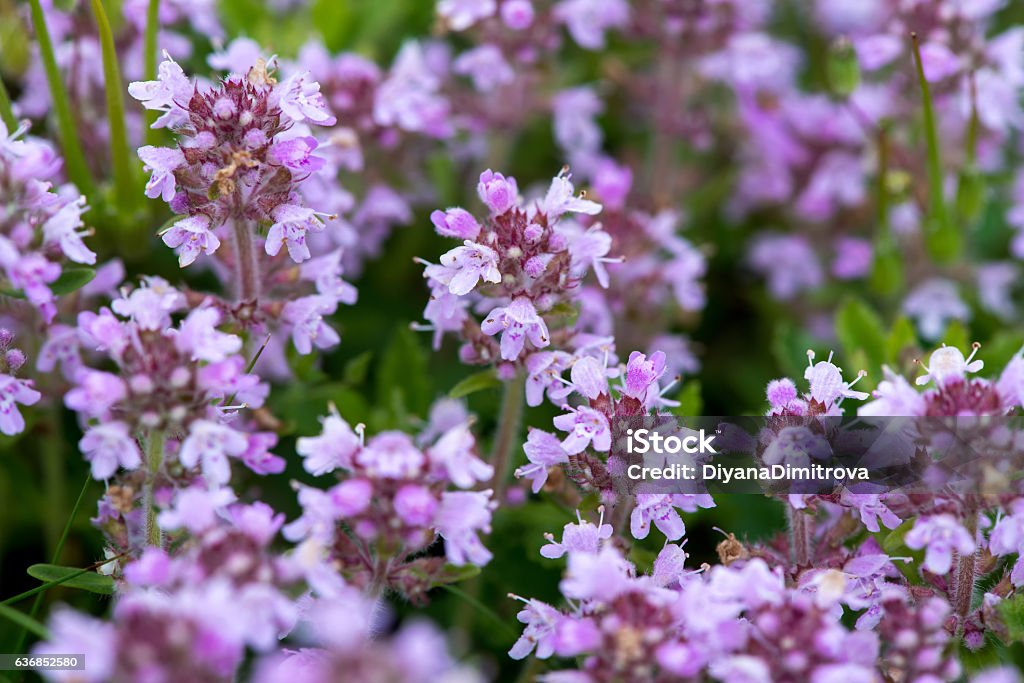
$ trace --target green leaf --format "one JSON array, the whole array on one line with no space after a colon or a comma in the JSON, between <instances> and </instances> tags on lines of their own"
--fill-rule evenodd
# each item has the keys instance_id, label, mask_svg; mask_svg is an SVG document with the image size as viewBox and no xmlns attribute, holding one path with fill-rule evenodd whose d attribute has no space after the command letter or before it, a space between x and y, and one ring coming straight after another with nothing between
<instances>
[{"instance_id":1,"label":"green leaf","mask_svg":"<svg viewBox=\"0 0 1024 683\"><path fill-rule=\"evenodd\" d=\"M61 296L74 292L87 284L95 277L95 270L88 267L71 267L64 270L58 278L49 286L54 295ZM4 288L0 293L19 299L25 299L25 293L21 290Z\"/></svg>"},{"instance_id":2,"label":"green leaf","mask_svg":"<svg viewBox=\"0 0 1024 683\"><path fill-rule=\"evenodd\" d=\"M96 272L93 268L87 267L72 267L64 269L59 277L51 286L51 291L58 296L62 296L78 290L86 285L94 279Z\"/></svg>"},{"instance_id":3,"label":"green leaf","mask_svg":"<svg viewBox=\"0 0 1024 683\"><path fill-rule=\"evenodd\" d=\"M51 564L35 564L28 567L27 574L45 583L59 581L60 585L103 595L111 595L114 590L114 581L112 577L103 575L93 571L83 572L80 568L59 566Z\"/></svg>"},{"instance_id":4,"label":"green leaf","mask_svg":"<svg viewBox=\"0 0 1024 683\"><path fill-rule=\"evenodd\" d=\"M358 386L365 382L374 354L371 350L359 355L347 362L343 371L343 380L347 385Z\"/></svg>"},{"instance_id":5,"label":"green leaf","mask_svg":"<svg viewBox=\"0 0 1024 683\"><path fill-rule=\"evenodd\" d=\"M968 330L962 321L958 320L954 320L948 326L943 337L942 341L945 345L955 347L959 349L966 354L969 350L970 342L968 336Z\"/></svg>"},{"instance_id":6,"label":"green leaf","mask_svg":"<svg viewBox=\"0 0 1024 683\"><path fill-rule=\"evenodd\" d=\"M339 51L343 49L351 26L353 13L351 3L344 0L314 0L310 7L310 12L313 23L320 32L328 49L332 51Z\"/></svg>"},{"instance_id":7,"label":"green leaf","mask_svg":"<svg viewBox=\"0 0 1024 683\"><path fill-rule=\"evenodd\" d=\"M998 610L1005 624L1008 638L1010 642L1020 642L1024 641L1024 596L1018 594L1012 597L1002 601L998 605Z\"/></svg>"},{"instance_id":8,"label":"green leaf","mask_svg":"<svg viewBox=\"0 0 1024 683\"><path fill-rule=\"evenodd\" d=\"M674 414L685 417L700 416L703 409L702 388L699 380L689 380L684 383L682 388L676 396L675 400L679 401L680 405L672 410Z\"/></svg>"},{"instance_id":9,"label":"green leaf","mask_svg":"<svg viewBox=\"0 0 1024 683\"><path fill-rule=\"evenodd\" d=\"M95 197L95 187L85 159L68 96L56 59L52 40L46 24L45 16L39 0L29 0L31 15L40 57L44 67L50 91L53 109L57 120L65 163L69 178L83 194L90 198Z\"/></svg>"},{"instance_id":10,"label":"green leaf","mask_svg":"<svg viewBox=\"0 0 1024 683\"><path fill-rule=\"evenodd\" d=\"M876 241L874 257L869 278L870 285L874 291L884 296L889 296L898 292L903 284L903 266L901 254L890 236L884 234Z\"/></svg>"},{"instance_id":11,"label":"green leaf","mask_svg":"<svg viewBox=\"0 0 1024 683\"><path fill-rule=\"evenodd\" d=\"M407 416L407 412L421 416L426 416L433 396L431 388L427 354L419 343L419 337L406 326L397 328L381 359L377 374L377 402L389 412L390 422L393 426L400 426Z\"/></svg>"},{"instance_id":12,"label":"green leaf","mask_svg":"<svg viewBox=\"0 0 1024 683\"><path fill-rule=\"evenodd\" d=\"M492 368L472 374L458 382L449 392L450 398L461 398L482 390L494 388L501 386L502 382L498 378L495 370Z\"/></svg>"},{"instance_id":13,"label":"green leaf","mask_svg":"<svg viewBox=\"0 0 1024 683\"><path fill-rule=\"evenodd\" d=\"M900 316L894 323L886 341L885 354L886 363L893 365L899 365L903 354L908 348L917 349L917 338L915 330L910 320L904 316Z\"/></svg>"},{"instance_id":14,"label":"green leaf","mask_svg":"<svg viewBox=\"0 0 1024 683\"><path fill-rule=\"evenodd\" d=\"M853 297L848 297L841 306L836 318L836 332L845 353L852 361L859 351L870 367L864 369L874 372L885 362L886 336L882 322L877 313L863 300ZM862 368L848 368L853 372Z\"/></svg>"},{"instance_id":15,"label":"green leaf","mask_svg":"<svg viewBox=\"0 0 1024 683\"><path fill-rule=\"evenodd\" d=\"M2 79L0 79L0 118L8 130L8 134L12 133L16 129L18 124L13 112L10 98Z\"/></svg>"},{"instance_id":16,"label":"green leaf","mask_svg":"<svg viewBox=\"0 0 1024 683\"><path fill-rule=\"evenodd\" d=\"M905 522L889 532L882 543L882 548L888 555L905 555L907 550L904 540L906 535L913 526L912 522Z\"/></svg>"}]
</instances>

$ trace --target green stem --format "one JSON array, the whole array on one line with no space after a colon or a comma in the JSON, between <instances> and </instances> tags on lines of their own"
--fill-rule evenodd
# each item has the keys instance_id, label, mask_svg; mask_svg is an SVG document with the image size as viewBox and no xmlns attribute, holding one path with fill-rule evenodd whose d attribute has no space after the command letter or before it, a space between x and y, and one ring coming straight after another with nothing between
<instances>
[{"instance_id":1,"label":"green stem","mask_svg":"<svg viewBox=\"0 0 1024 683\"><path fill-rule=\"evenodd\" d=\"M92 479L91 475L87 473L82 487L53 552L51 564L59 565L62 552L78 512ZM45 591L40 591L36 596L28 616L34 620L41 608L45 595ZM19 653L23 651L28 630L22 630L12 652Z\"/></svg>"},{"instance_id":2,"label":"green stem","mask_svg":"<svg viewBox=\"0 0 1024 683\"><path fill-rule=\"evenodd\" d=\"M955 259L960 249L959 233L951 223L946 207L943 184L943 173L935 112L928 82L925 76L917 33L912 33L911 38L918 80L921 89L923 121L927 152L927 173L929 189L928 230L926 236L926 243L933 257L939 262L948 262Z\"/></svg>"},{"instance_id":3,"label":"green stem","mask_svg":"<svg viewBox=\"0 0 1024 683\"><path fill-rule=\"evenodd\" d=\"M162 432L152 432L149 436L147 447L147 472L143 492L143 504L145 512L147 545L162 547L162 534L156 519L156 507L154 503L154 483L163 461L165 440Z\"/></svg>"},{"instance_id":4,"label":"green stem","mask_svg":"<svg viewBox=\"0 0 1024 683\"><path fill-rule=\"evenodd\" d=\"M453 594L480 613L486 616L504 631L514 637L518 636L514 629L507 623L496 613L475 597L459 588L449 584L440 584L439 587Z\"/></svg>"},{"instance_id":5,"label":"green stem","mask_svg":"<svg viewBox=\"0 0 1024 683\"><path fill-rule=\"evenodd\" d=\"M95 186L87 165L71 109L67 92L56 59L53 44L46 23L40 0L29 0L32 20L41 59L46 75L58 125L66 169L69 177L79 190L91 199L95 199Z\"/></svg>"},{"instance_id":6,"label":"green stem","mask_svg":"<svg viewBox=\"0 0 1024 683\"><path fill-rule=\"evenodd\" d=\"M0 80L0 118L8 130L9 135L17 129L18 122L14 114L9 94L1 78Z\"/></svg>"},{"instance_id":7,"label":"green stem","mask_svg":"<svg viewBox=\"0 0 1024 683\"><path fill-rule=\"evenodd\" d=\"M494 440L491 461L494 471L493 486L495 493L494 499L501 503L508 485L509 471L513 452L519 445L518 439L523 410L525 390L525 374L520 371L505 386L499 418L498 429Z\"/></svg>"},{"instance_id":8,"label":"green stem","mask_svg":"<svg viewBox=\"0 0 1024 683\"><path fill-rule=\"evenodd\" d=\"M160 0L149 0L147 12L147 20L144 39L144 62L143 81L156 81L158 54L159 14ZM159 132L150 127L159 115L156 111L146 110L145 114L146 128L146 143L155 146L159 141Z\"/></svg>"},{"instance_id":9,"label":"green stem","mask_svg":"<svg viewBox=\"0 0 1024 683\"><path fill-rule=\"evenodd\" d=\"M113 35L108 18L101 0L91 0L92 9L96 20L101 46L106 101L110 140L110 151L112 163L116 196L119 208L124 211L135 201L133 163L129 150L127 137L123 96L123 87Z\"/></svg>"}]
</instances>

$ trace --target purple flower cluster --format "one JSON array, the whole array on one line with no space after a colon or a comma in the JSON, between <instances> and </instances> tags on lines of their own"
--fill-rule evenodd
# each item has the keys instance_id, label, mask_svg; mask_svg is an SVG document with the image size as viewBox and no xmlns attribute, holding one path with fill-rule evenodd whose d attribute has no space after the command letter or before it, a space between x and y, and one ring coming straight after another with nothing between
<instances>
[{"instance_id":1,"label":"purple flower cluster","mask_svg":"<svg viewBox=\"0 0 1024 683\"><path fill-rule=\"evenodd\" d=\"M430 427L418 443L403 432L387 431L366 439L362 424L353 429L339 414L333 413L324 418L321 436L300 438L296 447L306 470L317 477L337 471L341 481L327 490L299 485L297 494L304 513L284 529L285 537L304 546L307 553L323 555L322 561L339 568L347 579L358 585L397 589L414 599L446 571L438 557L417 556L440 536L444 540L445 558L453 565L485 565L492 557L477 535L489 532L492 509L491 490L470 490L479 483L491 481L495 469L479 459L468 421L442 425L443 433L433 438Z\"/></svg>"},{"instance_id":2,"label":"purple flower cluster","mask_svg":"<svg viewBox=\"0 0 1024 683\"><path fill-rule=\"evenodd\" d=\"M84 244L83 214L87 210L86 198L78 193L72 185L63 184L60 179L62 160L49 144L41 140L25 136L27 124L12 132L0 121L0 247L0 262L6 282L7 293L20 293L37 309L46 324L52 323L57 312L56 299L52 287L61 275L63 263L94 264L97 256Z\"/></svg>"}]
</instances>

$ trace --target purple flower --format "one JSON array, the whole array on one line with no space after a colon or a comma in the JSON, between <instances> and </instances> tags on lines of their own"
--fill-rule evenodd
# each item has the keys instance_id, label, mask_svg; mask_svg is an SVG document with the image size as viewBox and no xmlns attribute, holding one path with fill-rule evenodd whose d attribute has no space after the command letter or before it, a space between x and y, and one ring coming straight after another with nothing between
<instances>
[{"instance_id":1,"label":"purple flower","mask_svg":"<svg viewBox=\"0 0 1024 683\"><path fill-rule=\"evenodd\" d=\"M152 128L168 127L172 128L180 126L188 122L188 111L182 107L188 105L193 93L193 88L181 67L164 51L165 60L159 65L157 81L136 82L130 83L128 89L131 96L140 101L146 109L165 112L153 124Z\"/></svg>"},{"instance_id":2,"label":"purple flower","mask_svg":"<svg viewBox=\"0 0 1024 683\"><path fill-rule=\"evenodd\" d=\"M477 191L481 200L490 210L493 215L498 216L504 214L515 205L518 199L518 188L515 179L511 177L507 178L500 173L496 173L488 169L480 175Z\"/></svg>"},{"instance_id":3,"label":"purple flower","mask_svg":"<svg viewBox=\"0 0 1024 683\"><path fill-rule=\"evenodd\" d=\"M928 365L921 364L926 374L917 378L914 382L919 386L924 385L931 381L940 388L965 379L967 373L976 373L984 367L984 362L980 360L973 360L979 348L976 344L969 357L965 358L962 352L958 348L944 346L931 353Z\"/></svg>"},{"instance_id":4,"label":"purple flower","mask_svg":"<svg viewBox=\"0 0 1024 683\"><path fill-rule=\"evenodd\" d=\"M315 138L308 136L301 136L275 143L268 149L267 156L270 162L301 173L313 173L321 169L326 162L323 158L311 155L313 151L317 149L318 144ZM165 200L169 201L166 195Z\"/></svg>"},{"instance_id":5,"label":"purple flower","mask_svg":"<svg viewBox=\"0 0 1024 683\"><path fill-rule=\"evenodd\" d=\"M953 551L962 554L975 552L975 543L968 532L951 514L942 514L918 518L913 527L905 536L905 544L913 550L927 549L923 567L933 574L943 575L951 571Z\"/></svg>"},{"instance_id":6,"label":"purple flower","mask_svg":"<svg viewBox=\"0 0 1024 683\"><path fill-rule=\"evenodd\" d=\"M923 282L914 288L904 301L902 310L916 322L920 334L927 340L936 340L941 337L949 321L954 320L967 321L970 317L970 309L961 299L955 283L944 278L932 278Z\"/></svg>"},{"instance_id":7,"label":"purple flower","mask_svg":"<svg viewBox=\"0 0 1024 683\"><path fill-rule=\"evenodd\" d=\"M549 543L540 549L540 554L544 557L550 559L557 559L568 553L598 553L605 541L612 537L613 530L611 526L603 523L603 507L602 509L602 518L597 525L591 523L582 519L577 511L578 523L569 523L564 526L562 541L557 543L552 535L546 534Z\"/></svg>"},{"instance_id":8,"label":"purple flower","mask_svg":"<svg viewBox=\"0 0 1024 683\"><path fill-rule=\"evenodd\" d=\"M89 427L79 443L79 447L91 465L92 478L99 480L109 479L117 470L119 466L132 471L141 465L141 455L136 440L130 435L127 425L118 421L112 421Z\"/></svg>"},{"instance_id":9,"label":"purple flower","mask_svg":"<svg viewBox=\"0 0 1024 683\"><path fill-rule=\"evenodd\" d=\"M501 283L501 274L498 269L498 257L496 252L489 247L466 240L463 246L457 247L442 255L440 259L441 265L448 269L450 277L448 284L449 291L455 295L460 296L470 293L481 279L486 282Z\"/></svg>"},{"instance_id":10,"label":"purple flower","mask_svg":"<svg viewBox=\"0 0 1024 683\"><path fill-rule=\"evenodd\" d=\"M388 431L375 435L355 457L355 462L374 478L413 479L419 477L424 471L427 459L423 452L417 448L408 435L397 431Z\"/></svg>"},{"instance_id":11,"label":"purple flower","mask_svg":"<svg viewBox=\"0 0 1024 683\"><path fill-rule=\"evenodd\" d=\"M0 432L6 435L14 435L23 431L25 426L24 420L17 407L18 404L27 405L32 405L39 401L41 394L33 388L31 381L19 379L8 375L0 375Z\"/></svg>"},{"instance_id":12,"label":"purple flower","mask_svg":"<svg viewBox=\"0 0 1024 683\"><path fill-rule=\"evenodd\" d=\"M623 394L643 400L649 388L664 374L666 366L666 356L662 351L656 351L648 358L645 354L635 351L630 354L626 368Z\"/></svg>"},{"instance_id":13,"label":"purple flower","mask_svg":"<svg viewBox=\"0 0 1024 683\"><path fill-rule=\"evenodd\" d=\"M494 468L478 458L475 452L476 442L466 423L453 427L443 434L439 440L427 450L431 460L441 465L451 481L460 488L470 488L478 482L488 481L494 474Z\"/></svg>"},{"instance_id":14,"label":"purple flower","mask_svg":"<svg viewBox=\"0 0 1024 683\"><path fill-rule=\"evenodd\" d=\"M218 363L239 352L242 347L242 340L234 335L218 331L215 326L220 322L221 314L216 308L204 307L192 311L181 324L174 343L180 351L191 354L192 359L202 360L212 363Z\"/></svg>"},{"instance_id":15,"label":"purple flower","mask_svg":"<svg viewBox=\"0 0 1024 683\"><path fill-rule=\"evenodd\" d=\"M317 125L332 126L336 123L336 118L331 114L321 93L319 83L311 80L309 72L302 72L291 76L280 85L279 105L282 112L296 122L308 121Z\"/></svg>"},{"instance_id":16,"label":"purple flower","mask_svg":"<svg viewBox=\"0 0 1024 683\"><path fill-rule=\"evenodd\" d=\"M527 338L537 348L547 347L550 342L548 329L544 320L538 314L532 302L527 297L517 297L506 307L494 308L481 325L481 330L491 337L501 332L500 346L502 360L516 360L522 351Z\"/></svg>"},{"instance_id":17,"label":"purple flower","mask_svg":"<svg viewBox=\"0 0 1024 683\"><path fill-rule=\"evenodd\" d=\"M514 30L522 30L529 27L532 23L535 15L535 10L530 0L504 0L501 5L500 14L502 20L506 26Z\"/></svg>"},{"instance_id":18,"label":"purple flower","mask_svg":"<svg viewBox=\"0 0 1024 683\"><path fill-rule=\"evenodd\" d=\"M593 356L583 356L572 363L570 376L573 388L582 395L591 400L597 399L600 395L608 393L607 368Z\"/></svg>"},{"instance_id":19,"label":"purple flower","mask_svg":"<svg viewBox=\"0 0 1024 683\"><path fill-rule=\"evenodd\" d=\"M492 555L482 544L478 537L478 532L489 533L492 510L495 505L491 500L492 490L474 491L444 492L434 520L434 525L445 542L445 551L448 561L458 566L470 563L481 566L489 562Z\"/></svg>"},{"instance_id":20,"label":"purple flower","mask_svg":"<svg viewBox=\"0 0 1024 683\"><path fill-rule=\"evenodd\" d=\"M364 479L347 479L329 490L328 497L333 507L333 511L339 518L349 518L360 514L366 510L372 502L374 492L372 483Z\"/></svg>"},{"instance_id":21,"label":"purple flower","mask_svg":"<svg viewBox=\"0 0 1024 683\"><path fill-rule=\"evenodd\" d=\"M394 126L410 132L421 133L438 138L451 136L452 127L449 121L450 104L440 93L441 79L428 63L423 46L416 42L408 42L399 51L389 75L378 87L373 106L373 120L380 126L388 127Z\"/></svg>"},{"instance_id":22,"label":"purple flower","mask_svg":"<svg viewBox=\"0 0 1024 683\"><path fill-rule=\"evenodd\" d=\"M769 290L776 299L783 301L791 300L802 290L809 290L819 287L825 279L817 256L806 239L801 236L764 233L756 238L750 252L749 260L754 269L767 277Z\"/></svg>"},{"instance_id":23,"label":"purple flower","mask_svg":"<svg viewBox=\"0 0 1024 683\"><path fill-rule=\"evenodd\" d=\"M515 476L532 480L532 489L535 494L540 491L547 479L549 469L557 465L568 463L568 456L563 448L560 440L553 434L530 427L527 441L523 448L530 464L516 469Z\"/></svg>"},{"instance_id":24,"label":"purple flower","mask_svg":"<svg viewBox=\"0 0 1024 683\"><path fill-rule=\"evenodd\" d=\"M910 385L905 378L896 374L888 367L884 365L883 370L884 379L872 393L873 400L863 405L858 408L858 415L865 416L917 416L925 414L926 404L924 397Z\"/></svg>"},{"instance_id":25,"label":"purple flower","mask_svg":"<svg viewBox=\"0 0 1024 683\"><path fill-rule=\"evenodd\" d=\"M105 417L112 406L125 398L127 389L122 379L115 374L88 369L82 371L76 379L77 385L65 395L65 404L73 410L81 412L92 417Z\"/></svg>"},{"instance_id":26,"label":"purple flower","mask_svg":"<svg viewBox=\"0 0 1024 683\"><path fill-rule=\"evenodd\" d=\"M292 326L292 339L296 349L301 355L310 353L314 345L318 348L328 348L338 343L341 339L335 331L323 321L323 315L329 315L336 310L336 303L327 297L320 295L311 295L288 302L282 311L282 319Z\"/></svg>"},{"instance_id":27,"label":"purple flower","mask_svg":"<svg viewBox=\"0 0 1024 683\"><path fill-rule=\"evenodd\" d=\"M627 586L633 570L632 565L626 560L609 543L597 553L569 553L566 575L560 584L560 590L567 598L578 600L599 600L609 602L622 592Z\"/></svg>"},{"instance_id":28,"label":"purple flower","mask_svg":"<svg viewBox=\"0 0 1024 683\"><path fill-rule=\"evenodd\" d=\"M289 204L281 204L272 211L273 224L268 232L265 248L267 254L273 256L277 255L283 245L287 244L289 254L296 263L309 259L311 255L306 240L306 231L317 232L323 231L323 223L320 219L319 214L310 208Z\"/></svg>"},{"instance_id":29,"label":"purple flower","mask_svg":"<svg viewBox=\"0 0 1024 683\"><path fill-rule=\"evenodd\" d=\"M430 218L438 234L447 237L452 237L469 241L475 240L480 233L481 227L474 217L467 211L461 208L455 207L444 211L436 210L431 213Z\"/></svg>"},{"instance_id":30,"label":"purple flower","mask_svg":"<svg viewBox=\"0 0 1024 683\"><path fill-rule=\"evenodd\" d=\"M410 526L422 527L429 526L437 509L439 502L427 487L414 484L405 484L396 492L393 502L395 513L402 522Z\"/></svg>"},{"instance_id":31,"label":"purple flower","mask_svg":"<svg viewBox=\"0 0 1024 683\"><path fill-rule=\"evenodd\" d=\"M602 208L600 204L575 195L574 187L570 180L570 174L563 170L554 178L543 200L539 206L540 211L546 215L549 221L556 219L567 213L580 213L588 215L595 215L601 212Z\"/></svg>"},{"instance_id":32,"label":"purple flower","mask_svg":"<svg viewBox=\"0 0 1024 683\"><path fill-rule=\"evenodd\" d=\"M181 445L178 458L183 466L191 468L200 464L203 475L211 485L226 484L230 478L230 468L227 456L240 457L248 448L248 440L246 435L228 426L207 420L197 420L190 427L189 433Z\"/></svg>"},{"instance_id":33,"label":"purple flower","mask_svg":"<svg viewBox=\"0 0 1024 683\"><path fill-rule=\"evenodd\" d=\"M554 15L556 19L565 24L572 38L582 47L592 50L599 50L605 47L605 33L608 29L624 27L629 18L629 4L623 0L563 0L555 6Z\"/></svg>"},{"instance_id":34,"label":"purple flower","mask_svg":"<svg viewBox=\"0 0 1024 683\"><path fill-rule=\"evenodd\" d=\"M517 660L523 659L536 649L536 657L540 659L547 659L555 652L554 638L556 626L564 617L559 611L547 604L535 599L528 600L522 599L526 606L518 613L517 618L520 622L526 624L525 630L509 652L510 657Z\"/></svg>"},{"instance_id":35,"label":"purple flower","mask_svg":"<svg viewBox=\"0 0 1024 683\"><path fill-rule=\"evenodd\" d=\"M650 530L650 525L652 521L668 540L677 540L685 534L685 525L675 508L672 496L661 494L638 494L635 506L631 514L631 523L630 527L632 535L638 539L646 538Z\"/></svg>"},{"instance_id":36,"label":"purple flower","mask_svg":"<svg viewBox=\"0 0 1024 683\"><path fill-rule=\"evenodd\" d=\"M493 15L497 7L495 0L440 0L437 6L437 14L445 19L449 27L455 31L463 31L479 21Z\"/></svg>"},{"instance_id":37,"label":"purple flower","mask_svg":"<svg viewBox=\"0 0 1024 683\"><path fill-rule=\"evenodd\" d=\"M174 175L174 171L185 164L185 158L180 149L149 146L144 146L138 149L138 155L145 165L143 170L152 173L151 177L146 186L146 196L152 198L160 197L166 202L170 203L176 193L176 183Z\"/></svg>"},{"instance_id":38,"label":"purple flower","mask_svg":"<svg viewBox=\"0 0 1024 683\"><path fill-rule=\"evenodd\" d=\"M889 530L897 528L903 521L889 509L878 494L856 494L844 489L841 498L841 502L858 510L861 521L870 532L875 533L880 532L879 521Z\"/></svg>"},{"instance_id":39,"label":"purple flower","mask_svg":"<svg viewBox=\"0 0 1024 683\"><path fill-rule=\"evenodd\" d=\"M812 351L808 351L808 366L805 370L804 378L810 383L810 398L826 406L831 406L846 397L862 400L869 396L866 392L852 391L850 386L865 375L861 374L854 381L847 383L842 380L842 370L831 362L832 354L831 352L827 361L813 362L815 355Z\"/></svg>"},{"instance_id":40,"label":"purple flower","mask_svg":"<svg viewBox=\"0 0 1024 683\"><path fill-rule=\"evenodd\" d=\"M217 523L218 517L225 513L226 508L237 499L231 488L210 488L199 486L191 486L178 492L172 507L160 513L157 520L160 527L169 531L184 528L194 534L198 534L212 527Z\"/></svg>"},{"instance_id":41,"label":"purple flower","mask_svg":"<svg viewBox=\"0 0 1024 683\"><path fill-rule=\"evenodd\" d=\"M472 80L473 86L479 93L490 93L515 80L515 72L505 59L500 49L493 45L485 44L462 53L453 63L453 71L458 74L467 76Z\"/></svg>"},{"instance_id":42,"label":"purple flower","mask_svg":"<svg viewBox=\"0 0 1024 683\"><path fill-rule=\"evenodd\" d=\"M570 455L578 454L590 446L599 451L609 451L611 443L611 432L607 417L603 413L585 406L574 408L564 406L569 412L554 418L554 425L560 430L569 432L561 444L566 453Z\"/></svg>"},{"instance_id":43,"label":"purple flower","mask_svg":"<svg viewBox=\"0 0 1024 683\"><path fill-rule=\"evenodd\" d=\"M612 245L612 239L610 235L601 229L600 225L595 225L586 230L581 230L576 228L561 230L568 237L568 247L572 261L572 271L574 276L582 278L589 269L593 270L601 287L607 288L609 284L609 277L604 264L621 262L621 258L611 258L607 257Z\"/></svg>"},{"instance_id":44,"label":"purple flower","mask_svg":"<svg viewBox=\"0 0 1024 683\"><path fill-rule=\"evenodd\" d=\"M361 446L361 438L354 432L346 421L338 415L333 414L323 418L323 429L321 435L316 437L300 437L297 441L296 452L304 458L303 466L306 471L315 476L326 474L338 468L351 469L353 456Z\"/></svg>"},{"instance_id":45,"label":"purple flower","mask_svg":"<svg viewBox=\"0 0 1024 683\"><path fill-rule=\"evenodd\" d=\"M75 200L67 202L42 225L44 240L47 244L57 244L65 256L76 263L95 264L96 260L96 254L87 248L82 240L82 236L88 233L78 231L83 225L81 215L87 209L85 197L81 196Z\"/></svg>"},{"instance_id":46,"label":"purple flower","mask_svg":"<svg viewBox=\"0 0 1024 683\"><path fill-rule=\"evenodd\" d=\"M542 404L545 392L550 400L559 404L574 389L562 379L561 373L571 366L573 359L572 355L563 351L556 351L552 352L542 351L530 354L526 359L527 378L526 383L526 398L528 406L537 406Z\"/></svg>"},{"instance_id":47,"label":"purple flower","mask_svg":"<svg viewBox=\"0 0 1024 683\"><path fill-rule=\"evenodd\" d=\"M164 243L169 247L178 249L180 267L185 267L193 263L201 253L210 254L216 252L220 245L220 241L210 228L211 224L208 217L200 214L179 220L166 232L162 236Z\"/></svg>"}]
</instances>

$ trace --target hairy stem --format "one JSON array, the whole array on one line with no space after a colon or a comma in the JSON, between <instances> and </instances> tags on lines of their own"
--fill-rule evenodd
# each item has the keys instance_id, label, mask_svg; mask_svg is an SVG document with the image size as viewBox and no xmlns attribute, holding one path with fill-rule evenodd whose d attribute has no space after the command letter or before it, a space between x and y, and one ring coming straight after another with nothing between
<instances>
[{"instance_id":1,"label":"hairy stem","mask_svg":"<svg viewBox=\"0 0 1024 683\"><path fill-rule=\"evenodd\" d=\"M509 472L513 451L517 448L524 401L525 385L525 374L518 372L515 377L506 383L501 406L497 431L493 444L491 463L494 468L494 478L492 484L495 491L495 500L500 502L503 498L508 485Z\"/></svg>"},{"instance_id":2,"label":"hairy stem","mask_svg":"<svg viewBox=\"0 0 1024 683\"><path fill-rule=\"evenodd\" d=\"M255 251L256 247L251 228L248 222L237 219L234 223L234 238L236 255L237 295L239 302L248 302L257 300L260 294L260 281L258 255Z\"/></svg>"},{"instance_id":3,"label":"hairy stem","mask_svg":"<svg viewBox=\"0 0 1024 683\"><path fill-rule=\"evenodd\" d=\"M794 508L787 503L787 515L789 523L789 539L791 559L796 566L808 566L811 558L811 542L813 537L814 523L813 517L804 511Z\"/></svg>"},{"instance_id":4,"label":"hairy stem","mask_svg":"<svg viewBox=\"0 0 1024 683\"><path fill-rule=\"evenodd\" d=\"M960 618L959 630L962 631L964 618L970 610L975 587L977 551L966 554L957 554L952 581L952 590L951 601L955 612ZM965 520L965 526L973 538L976 532L977 522L977 513L969 513Z\"/></svg>"},{"instance_id":5,"label":"hairy stem","mask_svg":"<svg viewBox=\"0 0 1024 683\"><path fill-rule=\"evenodd\" d=\"M145 511L147 545L158 547L162 547L162 535L156 520L156 509L154 501L154 485L156 477L162 464L165 444L165 439L162 432L152 432L149 436L148 440L146 458L147 473L143 493L143 503Z\"/></svg>"}]
</instances>

